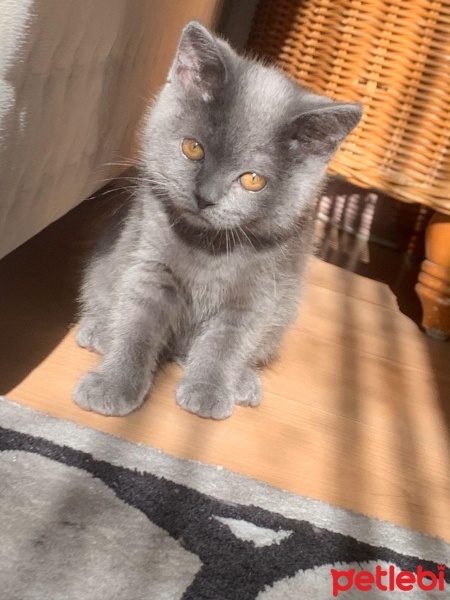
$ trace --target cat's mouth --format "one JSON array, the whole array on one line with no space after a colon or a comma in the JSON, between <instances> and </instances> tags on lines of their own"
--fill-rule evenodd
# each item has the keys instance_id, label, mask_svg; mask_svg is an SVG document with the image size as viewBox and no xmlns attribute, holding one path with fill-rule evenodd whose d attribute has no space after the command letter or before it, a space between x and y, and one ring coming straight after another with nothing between
<instances>
[{"instance_id":1,"label":"cat's mouth","mask_svg":"<svg viewBox=\"0 0 450 600\"><path fill-rule=\"evenodd\" d=\"M162 188L153 181L148 183L150 188L170 211L172 213L177 215L188 223L205 228L205 226L212 227L212 223L211 222L204 213L206 211L199 208L191 208L185 205L180 205L180 202L175 202L171 195L166 188Z\"/></svg>"},{"instance_id":2,"label":"cat's mouth","mask_svg":"<svg viewBox=\"0 0 450 600\"><path fill-rule=\"evenodd\" d=\"M181 206L170 201L165 205L180 224L184 223L184 227L192 227L200 231L211 231L216 230L214 223L203 213L206 212L189 208L185 206Z\"/></svg>"},{"instance_id":3,"label":"cat's mouth","mask_svg":"<svg viewBox=\"0 0 450 600\"><path fill-rule=\"evenodd\" d=\"M196 225L201 225L211 227L212 225L211 221L207 217L204 213L204 210L195 210L184 208L180 210L182 217L186 219Z\"/></svg>"}]
</instances>

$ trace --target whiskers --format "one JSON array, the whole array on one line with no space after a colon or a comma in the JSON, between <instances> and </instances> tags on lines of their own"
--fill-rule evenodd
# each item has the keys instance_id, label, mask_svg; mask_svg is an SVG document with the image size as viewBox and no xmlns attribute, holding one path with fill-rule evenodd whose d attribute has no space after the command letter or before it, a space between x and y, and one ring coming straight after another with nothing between
<instances>
[{"instance_id":1,"label":"whiskers","mask_svg":"<svg viewBox=\"0 0 450 600\"><path fill-rule=\"evenodd\" d=\"M140 161L125 161L105 163L103 170L108 167L123 167L124 171L115 178L97 179L96 185L106 184L103 189L93 193L89 198L96 198L109 197L112 195L121 195L125 193L131 197L135 197L139 194L139 189L147 186L151 187L152 194L157 197L162 199L166 197L169 178L162 173L153 171L151 175L146 173L144 166Z\"/></svg>"},{"instance_id":2,"label":"whiskers","mask_svg":"<svg viewBox=\"0 0 450 600\"><path fill-rule=\"evenodd\" d=\"M90 187L99 187L104 184L114 186L116 190L120 187L125 187L125 185L120 186L122 183L127 185L136 186L147 183L161 187L166 187L169 178L161 172L153 171L150 177L146 172L144 163L138 159L121 159L123 160L114 161L106 163L91 172L91 179L89 183ZM101 178L95 177L96 173L104 173L114 169L121 170L114 176Z\"/></svg>"},{"instance_id":3,"label":"whiskers","mask_svg":"<svg viewBox=\"0 0 450 600\"><path fill-rule=\"evenodd\" d=\"M242 234L245 238L247 242L252 249L256 251L256 249L253 243L250 238L242 227L238 225L237 228L240 236Z\"/></svg>"}]
</instances>

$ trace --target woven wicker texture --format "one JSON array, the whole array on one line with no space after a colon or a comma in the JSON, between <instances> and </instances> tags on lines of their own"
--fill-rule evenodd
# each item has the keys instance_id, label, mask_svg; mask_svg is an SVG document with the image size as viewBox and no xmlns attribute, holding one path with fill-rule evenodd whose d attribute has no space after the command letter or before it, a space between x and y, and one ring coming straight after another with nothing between
<instances>
[{"instance_id":1,"label":"woven wicker texture","mask_svg":"<svg viewBox=\"0 0 450 600\"><path fill-rule=\"evenodd\" d=\"M261 0L250 35L249 48L257 54L275 62L297 80L317 92L324 93L336 99L361 101L365 108L362 121L341 147L330 167L330 172L341 175L357 185L377 188L401 200L424 203L450 215L450 1L409 0Z\"/></svg>"}]
</instances>

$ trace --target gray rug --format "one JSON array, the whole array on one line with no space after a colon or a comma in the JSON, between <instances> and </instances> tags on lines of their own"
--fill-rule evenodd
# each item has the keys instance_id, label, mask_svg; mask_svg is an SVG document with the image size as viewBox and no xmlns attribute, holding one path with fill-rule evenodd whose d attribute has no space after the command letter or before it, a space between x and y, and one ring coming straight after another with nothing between
<instances>
[{"instance_id":1,"label":"gray rug","mask_svg":"<svg viewBox=\"0 0 450 600\"><path fill-rule=\"evenodd\" d=\"M335 597L346 599L405 598L395 581L399 571L430 572L421 579L422 592L417 580L405 597L412 599L449 598L450 586L450 548L448 543L269 487L250 479L197 463L178 460L153 449L132 444L108 435L49 417L0 398L0 599L7 600L323 600ZM375 574L377 569L387 573L382 583L393 590L383 591L375 584L361 592L360 570Z\"/></svg>"}]
</instances>

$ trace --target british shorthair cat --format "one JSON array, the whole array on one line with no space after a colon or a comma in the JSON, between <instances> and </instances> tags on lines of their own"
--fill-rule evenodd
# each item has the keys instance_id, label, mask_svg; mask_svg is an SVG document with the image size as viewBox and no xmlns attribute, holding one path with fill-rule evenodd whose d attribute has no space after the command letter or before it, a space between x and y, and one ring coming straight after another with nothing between
<instances>
[{"instance_id":1,"label":"british shorthair cat","mask_svg":"<svg viewBox=\"0 0 450 600\"><path fill-rule=\"evenodd\" d=\"M228 44L194 21L185 26L168 80L143 124L137 196L123 225L102 239L87 269L81 293L82 317L77 337L79 344L104 355L98 370L84 374L73 393L78 406L106 415L125 415L140 407L148 393L159 362L171 357L183 363L185 372L175 395L179 406L200 416L221 419L231 416L235 405L258 406L262 393L258 368L276 355L283 333L296 316L298 300L311 243L311 226L315 199L332 155L361 118L361 106L351 103L338 103L300 87L276 68L236 54Z\"/></svg>"}]
</instances>

